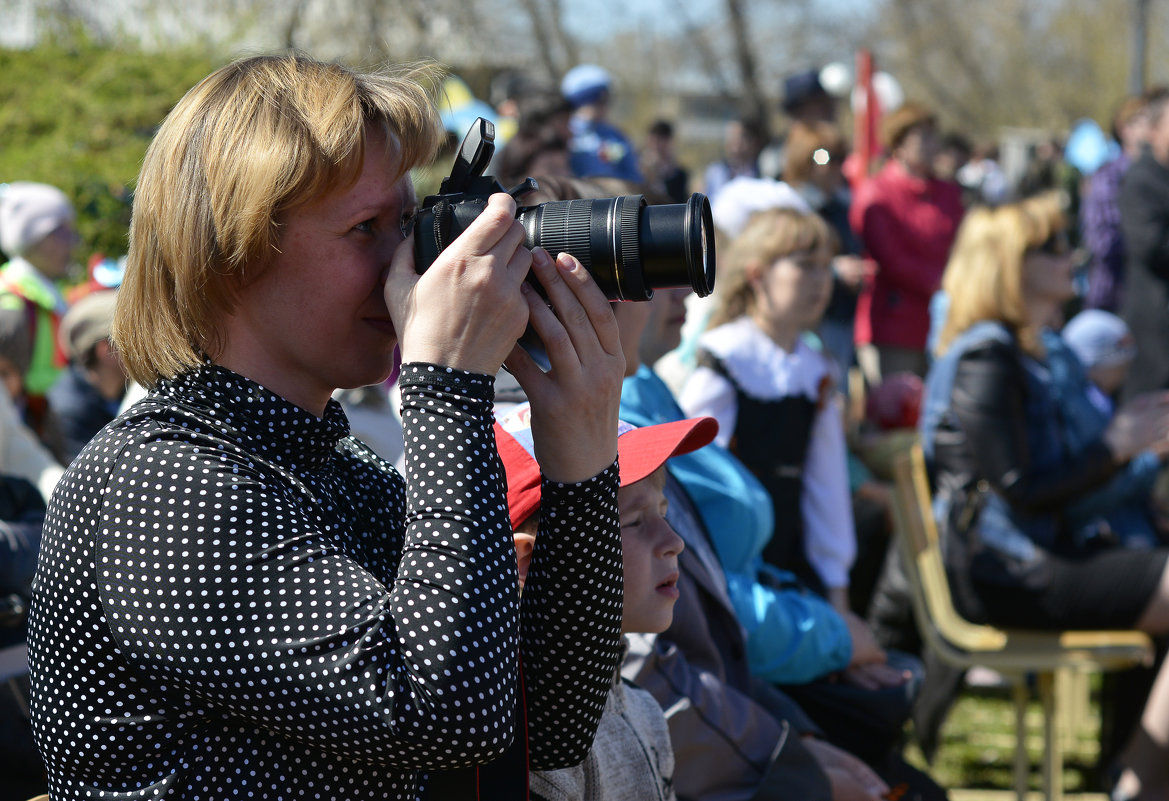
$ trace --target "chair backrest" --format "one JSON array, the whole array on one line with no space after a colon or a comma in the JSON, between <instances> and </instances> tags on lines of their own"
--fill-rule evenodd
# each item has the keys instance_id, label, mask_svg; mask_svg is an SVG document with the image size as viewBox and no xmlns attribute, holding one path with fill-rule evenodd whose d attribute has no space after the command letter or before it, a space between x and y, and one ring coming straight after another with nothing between
<instances>
[{"instance_id":1,"label":"chair backrest","mask_svg":"<svg viewBox=\"0 0 1169 801\"><path fill-rule=\"evenodd\" d=\"M893 507L899 545L912 595L916 618L922 635L944 657L954 657L950 661L966 662L957 652L980 652L995 651L1004 647L1009 639L1006 633L993 627L973 624L963 618L954 607L942 556L931 500L928 476L920 443L915 442L893 458L894 496Z\"/></svg>"}]
</instances>

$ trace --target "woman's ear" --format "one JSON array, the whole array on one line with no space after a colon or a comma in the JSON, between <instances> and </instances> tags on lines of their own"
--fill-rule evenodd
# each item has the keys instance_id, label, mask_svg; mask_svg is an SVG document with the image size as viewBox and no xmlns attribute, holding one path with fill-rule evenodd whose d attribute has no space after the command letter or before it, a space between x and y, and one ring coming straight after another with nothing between
<instances>
[{"instance_id":1,"label":"woman's ear","mask_svg":"<svg viewBox=\"0 0 1169 801\"><path fill-rule=\"evenodd\" d=\"M765 267L761 261L757 259L752 259L745 264L744 272L747 283L752 289L758 289L760 283L765 272Z\"/></svg>"}]
</instances>

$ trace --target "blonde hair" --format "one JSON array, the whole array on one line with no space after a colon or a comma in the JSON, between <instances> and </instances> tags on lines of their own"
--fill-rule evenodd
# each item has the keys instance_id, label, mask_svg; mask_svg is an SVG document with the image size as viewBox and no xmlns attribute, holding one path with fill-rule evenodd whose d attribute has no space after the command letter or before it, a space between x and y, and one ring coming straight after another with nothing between
<instances>
[{"instance_id":1,"label":"blonde hair","mask_svg":"<svg viewBox=\"0 0 1169 801\"><path fill-rule=\"evenodd\" d=\"M959 229L942 281L942 288L950 300L946 320L939 338L937 352L942 354L959 334L981 321L997 321L1012 330L1025 350L1036 355L1042 355L1038 326L1029 321L1023 291L1023 265L1027 250L1040 246L1053 235L1065 230L1066 223L1059 192L1048 192L1022 201L994 208L977 208L969 211Z\"/></svg>"},{"instance_id":2,"label":"blonde hair","mask_svg":"<svg viewBox=\"0 0 1169 801\"><path fill-rule=\"evenodd\" d=\"M367 125L381 131L398 156L401 173L434 157L444 135L425 81L437 76L434 67L417 66L394 73L361 74L339 64L320 62L297 52L283 55L245 58L218 69L187 92L163 122L147 152L135 191L126 274L119 295L112 334L130 377L148 387L200 364L205 353L213 356L222 346L215 323L234 306L236 289L263 270L279 245L281 215L357 179L363 162Z\"/></svg>"},{"instance_id":3,"label":"blonde hair","mask_svg":"<svg viewBox=\"0 0 1169 801\"><path fill-rule=\"evenodd\" d=\"M754 292L750 283L750 272L753 265L770 265L781 259L796 253L824 248L833 250L835 240L832 232L822 218L814 213L804 213L790 208L774 208L757 212L751 216L741 233L730 243L725 256L719 256L717 302L709 324L711 328L731 321L754 310Z\"/></svg>"}]
</instances>

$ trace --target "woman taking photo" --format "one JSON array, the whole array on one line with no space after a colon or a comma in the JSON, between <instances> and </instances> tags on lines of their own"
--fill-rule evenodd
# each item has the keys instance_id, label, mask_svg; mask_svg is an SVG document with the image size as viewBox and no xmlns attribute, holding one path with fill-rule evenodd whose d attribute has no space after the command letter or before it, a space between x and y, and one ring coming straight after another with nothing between
<instances>
[{"instance_id":1,"label":"woman taking photo","mask_svg":"<svg viewBox=\"0 0 1169 801\"><path fill-rule=\"evenodd\" d=\"M525 250L512 199L500 194L421 277L415 273L408 229L416 200L407 171L433 157L443 132L428 95L413 76L367 75L293 55L247 59L221 68L192 89L165 120L148 152L137 184L127 272L113 335L132 378L153 388L149 396L105 429L78 457L55 494L45 529L30 632L34 727L55 799L175 797L424 798L441 770L486 763L508 748L516 728L521 644L532 767L555 768L579 763L587 753L619 653L621 559L616 507L615 433L623 359L610 306L578 261ZM503 480L492 433L491 378L505 361L531 397L536 450L545 478L542 530L521 606ZM332 390L378 383L398 369L400 350L405 478L352 437ZM546 344L554 369L545 375L514 345L529 319ZM523 283L530 269L542 283L555 312Z\"/></svg>"},{"instance_id":2,"label":"woman taking photo","mask_svg":"<svg viewBox=\"0 0 1169 801\"><path fill-rule=\"evenodd\" d=\"M1075 501L1106 484L1135 455L1149 448L1163 454L1169 447L1169 397L1164 393L1140 398L1120 410L1100 437L1071 451L1040 333L1055 321L1072 292L1072 258L1057 194L1049 194L997 208L972 210L961 226L942 283L951 303L939 342L939 355L928 375L920 427L923 445L935 480L939 525L957 607L969 619L1003 626L1048 629L1139 629L1155 635L1169 633L1169 581L1166 550L1109 549L1080 536L1067 511ZM1116 798L1165 798L1169 785L1169 678L1162 667L1147 701L1141 724L1124 757L1125 768Z\"/></svg>"}]
</instances>

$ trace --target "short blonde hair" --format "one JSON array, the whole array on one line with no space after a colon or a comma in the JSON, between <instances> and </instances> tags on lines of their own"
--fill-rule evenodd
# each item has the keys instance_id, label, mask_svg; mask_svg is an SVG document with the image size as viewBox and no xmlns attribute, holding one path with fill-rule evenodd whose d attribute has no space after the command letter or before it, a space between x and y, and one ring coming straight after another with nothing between
<instances>
[{"instance_id":1,"label":"short blonde hair","mask_svg":"<svg viewBox=\"0 0 1169 801\"><path fill-rule=\"evenodd\" d=\"M788 208L774 208L757 212L751 216L743 230L730 244L724 257L720 257L716 307L708 324L711 328L724 324L752 311L754 307L754 295L749 279L751 265L769 265L792 254L824 248L831 251L835 246L834 235L822 218L814 213L806 213Z\"/></svg>"},{"instance_id":2,"label":"short blonde hair","mask_svg":"<svg viewBox=\"0 0 1169 801\"><path fill-rule=\"evenodd\" d=\"M1047 192L1022 201L993 208L981 207L969 211L960 227L943 277L942 288L950 300L946 320L939 337L937 351L943 354L956 337L979 321L998 321L1013 331L1024 349L1036 355L1042 354L1038 327L1029 322L1023 292L1023 266L1026 253L1067 228L1061 196L1058 192Z\"/></svg>"},{"instance_id":3,"label":"short blonde hair","mask_svg":"<svg viewBox=\"0 0 1169 801\"><path fill-rule=\"evenodd\" d=\"M442 140L442 129L432 98L422 82L437 77L434 67L416 66L394 73L361 74L339 64L321 62L295 52L283 55L245 58L217 70L188 91L163 122L147 152L135 191L127 266L113 325L113 337L130 377L147 387L199 365L205 354L214 356L222 347L216 324L234 306L236 289L263 270L278 247L282 214L356 180L363 164L367 125L381 130L398 155L401 173L433 158Z\"/></svg>"}]
</instances>

